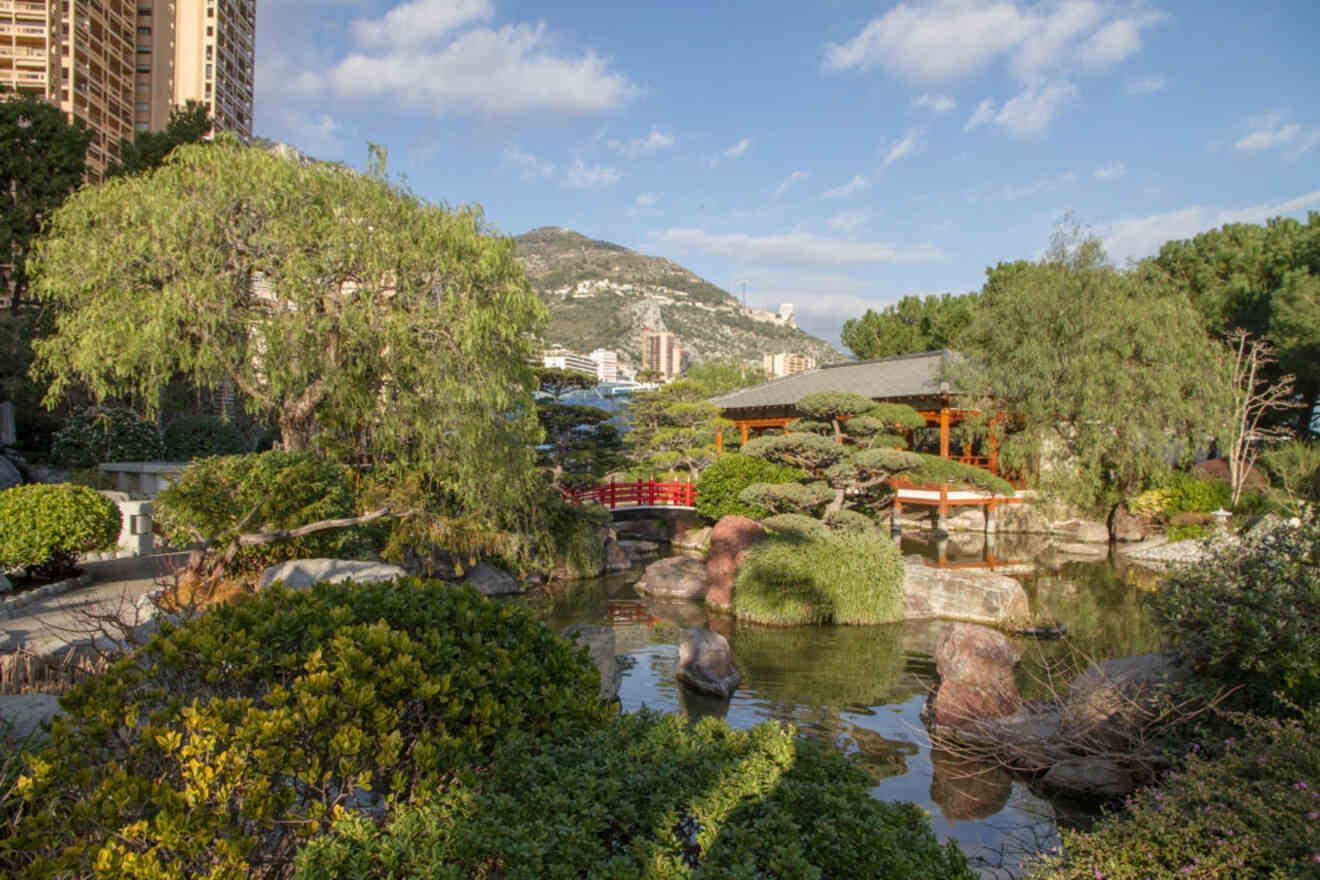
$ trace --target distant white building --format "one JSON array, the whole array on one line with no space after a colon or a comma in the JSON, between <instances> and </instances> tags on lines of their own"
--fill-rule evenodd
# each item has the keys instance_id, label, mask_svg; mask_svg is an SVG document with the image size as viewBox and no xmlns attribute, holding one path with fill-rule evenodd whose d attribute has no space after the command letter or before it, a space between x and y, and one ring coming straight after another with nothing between
<instances>
[{"instance_id":1,"label":"distant white building","mask_svg":"<svg viewBox=\"0 0 1320 880\"><path fill-rule=\"evenodd\" d=\"M763 368L768 379L778 378L800 372L813 369L818 365L814 357L785 352L775 354L764 354L763 359ZM786 306L790 311L791 316L791 306Z\"/></svg>"},{"instance_id":2,"label":"distant white building","mask_svg":"<svg viewBox=\"0 0 1320 880\"><path fill-rule=\"evenodd\" d=\"M614 383L619 377L618 351L597 348L589 356L596 366L596 376L598 381Z\"/></svg>"},{"instance_id":3,"label":"distant white building","mask_svg":"<svg viewBox=\"0 0 1320 880\"><path fill-rule=\"evenodd\" d=\"M585 374L594 378L597 377L597 365L593 358L560 348L543 351L542 359L543 367L563 369Z\"/></svg>"}]
</instances>

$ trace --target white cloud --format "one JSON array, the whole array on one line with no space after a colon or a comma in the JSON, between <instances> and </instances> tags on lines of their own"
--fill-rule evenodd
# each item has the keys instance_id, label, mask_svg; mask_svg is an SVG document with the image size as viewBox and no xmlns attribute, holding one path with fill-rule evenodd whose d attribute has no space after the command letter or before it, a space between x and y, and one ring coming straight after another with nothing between
<instances>
[{"instance_id":1,"label":"white cloud","mask_svg":"<svg viewBox=\"0 0 1320 880\"><path fill-rule=\"evenodd\" d=\"M953 98L940 94L924 94L913 100L916 106L927 108L937 113L943 113L951 110L956 107L956 103Z\"/></svg>"},{"instance_id":2,"label":"white cloud","mask_svg":"<svg viewBox=\"0 0 1320 880\"><path fill-rule=\"evenodd\" d=\"M798 182L805 179L810 176L808 172L795 170L779 184L773 194L773 198L778 199L790 188Z\"/></svg>"},{"instance_id":3,"label":"white cloud","mask_svg":"<svg viewBox=\"0 0 1320 880\"><path fill-rule=\"evenodd\" d=\"M636 207L641 208L654 206L658 201L660 197L658 194L646 193L642 193L637 196L635 203Z\"/></svg>"},{"instance_id":4,"label":"white cloud","mask_svg":"<svg viewBox=\"0 0 1320 880\"><path fill-rule=\"evenodd\" d=\"M869 180L861 175L856 175L848 182L825 192L821 197L825 199L849 198L867 189L871 185Z\"/></svg>"},{"instance_id":5,"label":"white cloud","mask_svg":"<svg viewBox=\"0 0 1320 880\"><path fill-rule=\"evenodd\" d=\"M574 58L552 52L544 23L469 29L442 47L430 49L400 45L375 56L356 52L341 60L329 74L328 84L336 96L352 99L396 102L412 110L439 116L452 112L470 112L493 117L536 115L582 115L616 109L638 94L639 89L605 59L589 50Z\"/></svg>"},{"instance_id":6,"label":"white cloud","mask_svg":"<svg viewBox=\"0 0 1320 880\"><path fill-rule=\"evenodd\" d=\"M886 155L883 164L885 166L913 154L919 148L924 132L917 130L908 130L901 139L895 142Z\"/></svg>"},{"instance_id":7,"label":"white cloud","mask_svg":"<svg viewBox=\"0 0 1320 880\"><path fill-rule=\"evenodd\" d=\"M989 99L982 101L965 124L963 130L970 131L982 125L992 123L1017 137L1029 137L1043 134L1053 119L1067 103L1077 96L1078 90L1072 83L1065 81L1050 81L1030 86L1021 93L1008 101L997 112Z\"/></svg>"},{"instance_id":8,"label":"white cloud","mask_svg":"<svg viewBox=\"0 0 1320 880\"><path fill-rule=\"evenodd\" d=\"M1093 173L1093 177L1100 180L1113 180L1121 177L1125 175L1128 170L1124 162L1113 162L1096 169Z\"/></svg>"},{"instance_id":9,"label":"white cloud","mask_svg":"<svg viewBox=\"0 0 1320 880\"><path fill-rule=\"evenodd\" d=\"M1101 231L1104 245L1111 259L1120 264L1132 259L1138 259L1155 254L1166 241L1190 238L1202 232L1230 223L1260 223L1277 216L1301 216L1305 211L1320 208L1320 189L1282 202L1264 203L1237 209L1228 209L1199 206L1144 217L1122 218L1111 223Z\"/></svg>"},{"instance_id":10,"label":"white cloud","mask_svg":"<svg viewBox=\"0 0 1320 880\"><path fill-rule=\"evenodd\" d=\"M872 218L869 213L859 210L851 210L841 212L826 220L827 225L833 229L841 231L851 231L864 225Z\"/></svg>"},{"instance_id":11,"label":"white cloud","mask_svg":"<svg viewBox=\"0 0 1320 880\"><path fill-rule=\"evenodd\" d=\"M1272 125L1258 129L1244 136L1234 144L1234 151L1248 153L1257 152L1292 143L1302 131L1301 125L1294 124L1286 125Z\"/></svg>"},{"instance_id":12,"label":"white cloud","mask_svg":"<svg viewBox=\"0 0 1320 880\"><path fill-rule=\"evenodd\" d=\"M575 165L567 170L564 182L568 187L578 189L600 189L615 185L620 181L622 175L617 169L596 165L587 166L579 160Z\"/></svg>"},{"instance_id":13,"label":"white cloud","mask_svg":"<svg viewBox=\"0 0 1320 880\"><path fill-rule=\"evenodd\" d=\"M1012 0L928 0L924 2L902 3L870 21L855 37L841 44L830 44L825 47L823 66L826 71L883 69L893 75L918 82L940 82L962 78L985 69L999 59L1005 59L1012 73L1028 82L1082 66L1095 69L1113 66L1142 48L1141 33L1164 19L1161 13L1136 10L1094 0L1066 0L1029 4Z\"/></svg>"},{"instance_id":14,"label":"white cloud","mask_svg":"<svg viewBox=\"0 0 1320 880\"><path fill-rule=\"evenodd\" d=\"M494 8L490 0L416 0L395 7L379 19L353 21L350 27L350 34L359 45L370 48L392 48L398 46L414 46L440 38L465 25L490 20L494 14Z\"/></svg>"},{"instance_id":15,"label":"white cloud","mask_svg":"<svg viewBox=\"0 0 1320 880\"><path fill-rule=\"evenodd\" d=\"M1059 190L1063 186L1077 182L1077 174L1072 171L1059 175L1037 179L1023 184L1009 185L975 195L968 199L974 203L992 203L998 201L1016 201Z\"/></svg>"},{"instance_id":16,"label":"white cloud","mask_svg":"<svg viewBox=\"0 0 1320 880\"><path fill-rule=\"evenodd\" d=\"M1158 93L1166 89L1169 81L1163 76L1153 75L1130 81L1126 87L1129 94L1138 95L1146 95Z\"/></svg>"},{"instance_id":17,"label":"white cloud","mask_svg":"<svg viewBox=\"0 0 1320 880\"><path fill-rule=\"evenodd\" d=\"M306 153L323 158L338 157L344 155L345 145L340 136L341 129L337 122L327 114L307 114L291 108L283 108L275 114L277 124L281 128L280 137Z\"/></svg>"},{"instance_id":18,"label":"white cloud","mask_svg":"<svg viewBox=\"0 0 1320 880\"><path fill-rule=\"evenodd\" d=\"M515 146L506 149L503 156L505 164L518 169L523 180L531 180L539 178L545 179L553 176L555 169L554 163L542 159Z\"/></svg>"},{"instance_id":19,"label":"white cloud","mask_svg":"<svg viewBox=\"0 0 1320 880\"><path fill-rule=\"evenodd\" d=\"M648 135L644 137L635 138L630 141L624 142L613 140L607 142L609 148L631 159L637 158L644 155L649 155L670 147L676 143L676 137L660 131L653 125Z\"/></svg>"},{"instance_id":20,"label":"white cloud","mask_svg":"<svg viewBox=\"0 0 1320 880\"><path fill-rule=\"evenodd\" d=\"M744 138L736 144L729 148L724 152L724 156L730 158L737 158L743 156L748 150L752 144L752 138Z\"/></svg>"},{"instance_id":21,"label":"white cloud","mask_svg":"<svg viewBox=\"0 0 1320 880\"><path fill-rule=\"evenodd\" d=\"M795 232L758 236L742 234L717 234L694 228L670 228L655 236L659 241L680 246L693 248L709 254L750 262L764 262L777 264L830 266L906 262L922 262L942 259L943 254L932 245L919 245L902 248L891 244L871 242L860 242L822 238L807 232Z\"/></svg>"}]
</instances>

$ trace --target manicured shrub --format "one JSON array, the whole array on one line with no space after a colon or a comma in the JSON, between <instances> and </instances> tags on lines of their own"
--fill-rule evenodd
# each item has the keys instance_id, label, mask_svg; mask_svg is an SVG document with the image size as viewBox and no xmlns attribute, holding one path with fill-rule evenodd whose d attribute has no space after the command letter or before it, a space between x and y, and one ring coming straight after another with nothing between
<instances>
[{"instance_id":1,"label":"manicured shrub","mask_svg":"<svg viewBox=\"0 0 1320 880\"><path fill-rule=\"evenodd\" d=\"M726 515L739 515L759 519L767 515L769 511L762 507L742 501L739 496L744 489L756 483L776 484L797 482L808 478L807 474L799 469L735 453L729 453L720 456L700 474L697 484L696 512L706 520L716 521Z\"/></svg>"},{"instance_id":2,"label":"manicured shrub","mask_svg":"<svg viewBox=\"0 0 1320 880\"><path fill-rule=\"evenodd\" d=\"M853 510L844 509L827 512L823 521L831 529L835 531L862 534L869 534L879 531L876 522L863 514Z\"/></svg>"},{"instance_id":3,"label":"manicured shrub","mask_svg":"<svg viewBox=\"0 0 1320 880\"><path fill-rule=\"evenodd\" d=\"M349 469L308 452L269 452L201 459L190 464L175 481L156 498L156 519L177 547L192 541L214 541L222 545L240 532L267 529L289 529L326 519L352 517L356 510ZM338 557L352 554L363 533L348 528L327 530L280 544L242 548L232 567L234 571L255 571L284 560L303 557Z\"/></svg>"},{"instance_id":4,"label":"manicured shrub","mask_svg":"<svg viewBox=\"0 0 1320 880\"><path fill-rule=\"evenodd\" d=\"M914 483L945 483L953 485L965 485L988 492L1009 496L1014 495L1014 489L1009 482L981 468L933 455L921 454L923 463L919 469L900 475Z\"/></svg>"},{"instance_id":5,"label":"manicured shrub","mask_svg":"<svg viewBox=\"0 0 1320 880\"><path fill-rule=\"evenodd\" d=\"M1152 877L1190 877L1208 880L1273 880L1277 878L1316 878L1320 874L1320 713L1320 706L1286 723L1256 718L1243 719L1249 734L1240 742L1228 741L1216 757L1203 757L1206 750L1197 744L1180 772L1169 777L1159 789L1149 789L1131 798L1125 811L1106 817L1089 833L1064 831L1062 854L1041 860L1030 873L1031 880L1145 880Z\"/></svg>"},{"instance_id":6,"label":"manicured shrub","mask_svg":"<svg viewBox=\"0 0 1320 880\"><path fill-rule=\"evenodd\" d=\"M818 509L834 499L836 493L825 481L817 481L808 484L798 483L769 484L765 483L757 483L743 490L738 498L745 503L758 506L779 513L786 513Z\"/></svg>"},{"instance_id":7,"label":"manicured shrub","mask_svg":"<svg viewBox=\"0 0 1320 880\"><path fill-rule=\"evenodd\" d=\"M112 407L90 407L76 412L55 435L52 446L52 459L63 467L91 467L104 462L147 461L161 460L164 456L164 446L155 423L143 418L131 409Z\"/></svg>"},{"instance_id":8,"label":"manicured shrub","mask_svg":"<svg viewBox=\"0 0 1320 880\"><path fill-rule=\"evenodd\" d=\"M772 533L805 538L824 538L828 536L828 529L821 520L802 514L778 514L767 518L761 524Z\"/></svg>"},{"instance_id":9,"label":"manicured shrub","mask_svg":"<svg viewBox=\"0 0 1320 880\"><path fill-rule=\"evenodd\" d=\"M734 617L760 623L787 625L816 623L875 624L902 620L904 605L901 586L904 575L901 553L893 540L879 531L868 534L840 533L809 534L805 528L802 533L777 532L751 549L735 580L732 600Z\"/></svg>"},{"instance_id":10,"label":"manicured shrub","mask_svg":"<svg viewBox=\"0 0 1320 880\"><path fill-rule=\"evenodd\" d=\"M538 753L528 742L502 748L488 773L444 792L429 804L399 812L382 830L358 815L337 823L334 834L312 842L298 858L298 880L328 880L345 877L370 878L500 877L509 880L549 878L654 878L805 877L969 880L974 876L956 845L939 846L926 816L912 804L885 804L867 796L868 778L848 762L772 723L741 732L714 718L691 724L680 717L642 712L580 741L558 743Z\"/></svg>"},{"instance_id":11,"label":"manicured shrub","mask_svg":"<svg viewBox=\"0 0 1320 880\"><path fill-rule=\"evenodd\" d=\"M284 877L300 842L326 830L344 807L380 799L382 808L437 794L454 778L486 763L499 744L514 736L580 735L605 723L613 712L597 700L599 676L585 654L543 628L524 607L487 600L471 589L405 578L387 583L318 585L298 593L278 586L217 608L177 628L168 625L139 652L66 694L49 746L35 757L20 788L28 809L8 844L9 868L34 878L77 876L156 877Z\"/></svg>"},{"instance_id":12,"label":"manicured shrub","mask_svg":"<svg viewBox=\"0 0 1320 880\"><path fill-rule=\"evenodd\" d=\"M37 577L58 578L74 570L78 554L112 548L115 544L121 528L121 517L117 506L106 497L87 487L68 484L27 484L0 491L0 569L24 568Z\"/></svg>"},{"instance_id":13,"label":"manicured shrub","mask_svg":"<svg viewBox=\"0 0 1320 880\"><path fill-rule=\"evenodd\" d=\"M242 434L234 425L216 417L200 415L187 415L175 418L166 426L163 435L166 456L173 461L181 461L212 456L241 454L250 450Z\"/></svg>"},{"instance_id":14,"label":"manicured shrub","mask_svg":"<svg viewBox=\"0 0 1320 880\"><path fill-rule=\"evenodd\" d=\"M1212 546L1209 556L1198 564L1176 568L1161 581L1151 600L1156 621L1174 643L1182 646L1201 675L1229 685L1245 685L1241 698L1250 706L1273 707L1272 692L1279 690L1306 706L1320 700L1320 512L1312 511L1296 525L1285 524L1247 534L1239 543Z\"/></svg>"},{"instance_id":15,"label":"manicured shrub","mask_svg":"<svg viewBox=\"0 0 1320 880\"><path fill-rule=\"evenodd\" d=\"M1232 489L1228 483L1220 480L1209 480L1193 476L1183 472L1174 472L1163 488L1168 495L1168 500L1162 513L1169 516L1179 513L1204 513L1231 506Z\"/></svg>"}]
</instances>

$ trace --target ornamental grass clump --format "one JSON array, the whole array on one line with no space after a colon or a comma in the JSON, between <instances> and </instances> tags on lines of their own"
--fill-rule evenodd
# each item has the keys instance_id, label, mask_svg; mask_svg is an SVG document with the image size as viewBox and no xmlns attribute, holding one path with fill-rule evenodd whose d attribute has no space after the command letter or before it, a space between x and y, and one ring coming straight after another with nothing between
<instances>
[{"instance_id":1,"label":"ornamental grass clump","mask_svg":"<svg viewBox=\"0 0 1320 880\"><path fill-rule=\"evenodd\" d=\"M1191 743L1182 771L1170 776L1159 788L1147 789L1129 799L1125 811L1105 817L1091 832L1064 831L1061 855L1042 859L1029 874L1030 880L1144 880L1151 877L1190 877L1205 880L1265 880L1320 877L1320 707L1313 707L1300 717L1283 722L1251 716L1235 717L1247 729L1245 737L1212 743Z\"/></svg>"},{"instance_id":2,"label":"ornamental grass clump","mask_svg":"<svg viewBox=\"0 0 1320 880\"><path fill-rule=\"evenodd\" d=\"M723 720L705 719L700 722L642 711L587 737L542 748L531 742L511 743L496 754L489 773L449 788L429 803L401 811L382 828L360 816L347 817L298 856L297 880L335 880L346 877L419 878L497 877L512 880L551 878L695 878L762 877L887 878L891 880L970 880L974 877L956 844L939 845L927 816L911 803L885 804L868 796L869 778L846 760L774 723L736 731Z\"/></svg>"},{"instance_id":3,"label":"ornamental grass clump","mask_svg":"<svg viewBox=\"0 0 1320 880\"><path fill-rule=\"evenodd\" d=\"M27 484L13 487L0 492L0 570L25 568L31 576L40 579L57 579L75 572L78 554L113 548L121 530L121 517L118 507L106 497L87 487L68 484Z\"/></svg>"},{"instance_id":4,"label":"ornamental grass clump","mask_svg":"<svg viewBox=\"0 0 1320 880\"><path fill-rule=\"evenodd\" d=\"M470 589L403 577L395 582L322 584L297 592L280 587L224 605L177 628L168 624L141 651L74 689L62 701L67 716L54 721L50 745L34 757L20 787L26 811L11 837L0 845L1 868L30 877L286 877L296 850L350 809L380 810L441 792L458 776L484 765L500 743L514 736L578 735L605 724L613 711L597 700L599 676L586 655L552 634L520 606L494 603Z\"/></svg>"},{"instance_id":5,"label":"ornamental grass clump","mask_svg":"<svg viewBox=\"0 0 1320 880\"><path fill-rule=\"evenodd\" d=\"M736 577L733 592L733 616L743 620L778 625L830 623L841 624L875 624L902 621L904 610L902 587L904 572L900 550L892 539L881 532L832 532L817 521L799 516L752 549ZM790 516L767 519L766 525L773 529L776 521Z\"/></svg>"}]
</instances>

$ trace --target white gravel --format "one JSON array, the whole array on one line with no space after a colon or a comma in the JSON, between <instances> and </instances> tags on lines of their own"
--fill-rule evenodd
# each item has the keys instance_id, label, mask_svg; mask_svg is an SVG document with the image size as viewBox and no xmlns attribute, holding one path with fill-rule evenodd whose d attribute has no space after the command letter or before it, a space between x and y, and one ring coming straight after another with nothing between
<instances>
[{"instance_id":1,"label":"white gravel","mask_svg":"<svg viewBox=\"0 0 1320 880\"><path fill-rule=\"evenodd\" d=\"M1163 564L1200 562L1207 557L1212 546L1219 546L1238 542L1238 537L1233 535L1203 539L1188 539L1170 543L1140 544L1134 546L1121 548L1119 552L1132 559Z\"/></svg>"}]
</instances>

